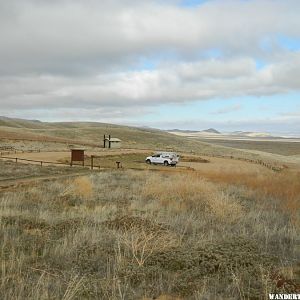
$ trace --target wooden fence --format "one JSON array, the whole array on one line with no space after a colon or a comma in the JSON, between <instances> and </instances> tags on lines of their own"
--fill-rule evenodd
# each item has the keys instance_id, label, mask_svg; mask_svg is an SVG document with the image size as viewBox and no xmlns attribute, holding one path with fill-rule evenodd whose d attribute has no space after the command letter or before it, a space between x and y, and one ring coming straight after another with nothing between
<instances>
[{"instance_id":1,"label":"wooden fence","mask_svg":"<svg viewBox=\"0 0 300 300\"><path fill-rule=\"evenodd\" d=\"M198 153L195 155L210 157L229 159L237 160L260 165L269 169L275 172L280 172L285 169L288 167L284 165L280 165L269 162L264 161L260 159L252 159L248 158L236 157L232 155L217 155L205 153ZM3 158L15 160L17 162L18 160L21 161L35 162L38 163L42 166L43 164L64 165L68 166L71 164L56 162L58 163L45 161L36 160L24 159L13 157L6 157L3 155L7 155L21 153L40 153L41 151L40 149L24 150L17 150L12 147L6 146L2 147L0 147L0 158ZM91 169L101 167L99 166L94 166L94 158L97 158L97 156L91 156L91 166L90 164ZM152 150L146 149L135 149L138 150L147 150L151 151ZM8 150L6 151L1 151L5 149L4 148ZM122 162L118 162L120 163L116 165L118 165ZM78 166L80 165L75 165Z\"/></svg>"},{"instance_id":2,"label":"wooden fence","mask_svg":"<svg viewBox=\"0 0 300 300\"><path fill-rule=\"evenodd\" d=\"M27 159L15 157L1 156L0 155L0 159L6 160L10 160L16 163L21 162L27 162L39 164L42 168L44 164L45 165L60 165L72 167L74 166L77 167L87 168L91 167L92 171L95 168L100 169L100 165L96 166L92 163L90 166L86 165L86 166L69 163L57 162L46 161Z\"/></svg>"},{"instance_id":3,"label":"wooden fence","mask_svg":"<svg viewBox=\"0 0 300 300\"><path fill-rule=\"evenodd\" d=\"M287 168L287 166L283 165L279 165L261 160L259 159L252 159L239 157L220 155L207 154L202 153L204 154L200 154L200 156L204 156L211 157L220 158L237 160L251 163L260 165L269 169L275 172L279 172Z\"/></svg>"}]
</instances>

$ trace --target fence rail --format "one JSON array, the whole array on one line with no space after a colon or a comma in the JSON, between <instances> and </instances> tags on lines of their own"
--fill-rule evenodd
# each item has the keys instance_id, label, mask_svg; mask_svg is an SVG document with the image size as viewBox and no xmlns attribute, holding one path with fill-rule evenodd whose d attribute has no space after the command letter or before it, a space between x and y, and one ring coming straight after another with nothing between
<instances>
[{"instance_id":1,"label":"fence rail","mask_svg":"<svg viewBox=\"0 0 300 300\"><path fill-rule=\"evenodd\" d=\"M84 168L91 167L91 169L97 168L100 169L100 166L90 165L83 166L83 165L59 162L55 162L38 160L27 159L15 157L0 156L0 159L9 160L11 160L15 162L16 163L23 161L26 162L34 162L38 164L39 164L42 168L44 164L49 165L60 165L72 167L74 166L76 167L80 167Z\"/></svg>"},{"instance_id":2,"label":"fence rail","mask_svg":"<svg viewBox=\"0 0 300 300\"><path fill-rule=\"evenodd\" d=\"M203 156L218 158L229 159L242 161L254 164L257 164L267 168L275 172L279 172L287 168L287 166L283 165L279 165L261 160L262 159L253 159L247 158L237 157L230 155L216 155L204 153L198 155Z\"/></svg>"},{"instance_id":3,"label":"fence rail","mask_svg":"<svg viewBox=\"0 0 300 300\"><path fill-rule=\"evenodd\" d=\"M202 156L218 158L237 160L246 162L254 164L260 165L271 170L275 172L280 172L287 168L287 167L288 166L275 164L276 163L267 162L261 159L249 158L244 158L231 155L223 155L204 153L197 153L197 155ZM14 160L17 162L18 160L21 161L35 162L40 164L41 166L44 164L62 165L71 166L71 164L64 163L58 162L53 162L37 160L23 159L15 157L7 157L3 155L6 155L22 153L37 153L44 152L39 149L25 150L16 150L16 149L9 151L1 151L1 149L5 148L9 148L11 147L7 147L3 146L5 147L0 147L0 158L2 158ZM92 155L91 158L91 166L90 164L91 169L96 168L100 168L100 166L94 166L93 158L97 158L102 156ZM146 149L134 149L137 150L147 150L151 151L152 150ZM52 152L56 152L54 151L49 151ZM74 165L77 166L81 166L79 165Z\"/></svg>"}]
</instances>

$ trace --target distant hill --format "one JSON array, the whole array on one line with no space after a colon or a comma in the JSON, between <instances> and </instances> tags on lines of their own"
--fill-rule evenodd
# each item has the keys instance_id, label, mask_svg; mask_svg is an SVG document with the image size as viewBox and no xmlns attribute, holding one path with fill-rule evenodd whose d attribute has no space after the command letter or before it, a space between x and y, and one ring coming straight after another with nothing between
<instances>
[{"instance_id":1,"label":"distant hill","mask_svg":"<svg viewBox=\"0 0 300 300\"><path fill-rule=\"evenodd\" d=\"M33 120L29 120L14 118L0 117L0 144L2 139L23 140L29 140L43 142L58 142L74 144L91 145L103 146L103 134L109 134L113 137L121 139L123 148L147 149L156 150L164 150L172 148L177 151L191 151L203 153L206 152L211 153L217 151L224 152L224 149L196 140L192 140L184 136L177 136L159 129L134 127L119 125L96 122L44 122Z\"/></svg>"},{"instance_id":2,"label":"distant hill","mask_svg":"<svg viewBox=\"0 0 300 300\"><path fill-rule=\"evenodd\" d=\"M208 128L210 129L203 130L200 132L208 133L221 134L220 132L213 128Z\"/></svg>"},{"instance_id":3,"label":"distant hill","mask_svg":"<svg viewBox=\"0 0 300 300\"><path fill-rule=\"evenodd\" d=\"M169 132L173 132L176 133L174 132L183 133L196 133L199 131L189 130L185 130L175 129L172 129L168 130L165 131Z\"/></svg>"},{"instance_id":4,"label":"distant hill","mask_svg":"<svg viewBox=\"0 0 300 300\"><path fill-rule=\"evenodd\" d=\"M0 126L3 126L17 128L24 128L22 127L29 128L39 128L44 125L43 124L41 121L35 120L26 120L18 118L9 118L4 116L0 116Z\"/></svg>"},{"instance_id":5,"label":"distant hill","mask_svg":"<svg viewBox=\"0 0 300 300\"><path fill-rule=\"evenodd\" d=\"M73 144L87 146L97 146L102 147L104 134L109 134L113 137L118 138L122 140L122 148L131 149L147 149L151 152L172 149L179 152L185 152L198 154L221 155L240 157L259 158L260 154L250 152L246 149L242 150L240 146L232 143L222 144L217 144L215 140L229 140L230 142L236 140L260 140L258 133L249 132L221 133L212 128L202 131L191 131L179 130L171 132L150 128L142 128L111 124L95 122L43 122L36 120L27 120L15 118L0 117L0 143L7 143L7 140L35 141L38 143L48 142L63 143L67 145ZM253 138L248 136L253 134L258 137ZM244 137L240 134L246 134Z\"/></svg>"},{"instance_id":6,"label":"distant hill","mask_svg":"<svg viewBox=\"0 0 300 300\"><path fill-rule=\"evenodd\" d=\"M239 131L235 131L233 132L228 134L235 136L248 137L272 137L272 135L268 133L262 132L249 132Z\"/></svg>"},{"instance_id":7,"label":"distant hill","mask_svg":"<svg viewBox=\"0 0 300 300\"><path fill-rule=\"evenodd\" d=\"M200 131L192 130L187 130L175 129L167 130L167 132L178 133L194 134L203 133L207 133L220 134L220 132L213 128L211 128L204 130Z\"/></svg>"}]
</instances>

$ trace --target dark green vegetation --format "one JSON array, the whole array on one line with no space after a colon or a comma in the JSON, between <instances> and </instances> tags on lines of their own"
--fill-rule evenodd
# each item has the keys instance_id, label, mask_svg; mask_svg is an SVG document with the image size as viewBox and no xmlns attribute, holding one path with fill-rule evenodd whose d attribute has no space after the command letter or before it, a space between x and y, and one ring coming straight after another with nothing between
<instances>
[{"instance_id":1,"label":"dark green vegetation","mask_svg":"<svg viewBox=\"0 0 300 300\"><path fill-rule=\"evenodd\" d=\"M141 299L145 297L152 299L161 295L177 296L183 299L264 299L268 292L296 292L297 270L288 275L282 267L293 268L299 260L297 245L299 241L299 229L288 212L281 208L279 199L264 196L244 188L210 183L193 173L171 174L150 173L143 171L116 171L95 174L66 181L55 181L0 194L1 218L0 228L1 248L0 252L1 266L1 280L0 299ZM278 275L285 280L282 285L278 285Z\"/></svg>"}]
</instances>

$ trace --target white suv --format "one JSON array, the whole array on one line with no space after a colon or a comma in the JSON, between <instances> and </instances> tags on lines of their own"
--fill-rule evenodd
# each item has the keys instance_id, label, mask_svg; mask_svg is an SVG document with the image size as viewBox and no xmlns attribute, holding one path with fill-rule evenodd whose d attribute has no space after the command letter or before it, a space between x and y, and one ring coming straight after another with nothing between
<instances>
[{"instance_id":1,"label":"white suv","mask_svg":"<svg viewBox=\"0 0 300 300\"><path fill-rule=\"evenodd\" d=\"M146 158L146 163L151 164L162 164L166 166L170 165L175 167L179 160L179 156L176 153L172 152L159 152L161 153L156 153L153 155Z\"/></svg>"}]
</instances>

